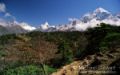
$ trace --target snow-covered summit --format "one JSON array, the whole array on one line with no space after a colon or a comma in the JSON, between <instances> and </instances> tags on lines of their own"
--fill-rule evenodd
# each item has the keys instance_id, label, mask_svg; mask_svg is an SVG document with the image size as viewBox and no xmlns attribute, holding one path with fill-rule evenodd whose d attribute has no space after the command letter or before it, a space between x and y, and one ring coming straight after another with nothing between
<instances>
[{"instance_id":1,"label":"snow-covered summit","mask_svg":"<svg viewBox=\"0 0 120 75\"><path fill-rule=\"evenodd\" d=\"M117 14L116 16L111 13L103 8L100 7L98 8L92 12L87 13L82 17L80 19L72 18L74 19L70 18L71 23L69 24L67 24L56 27L57 29L55 30L62 31L74 31L72 30L77 31L83 31L87 29L87 28L91 28L96 27L101 23L104 23L114 25L120 26L120 14Z\"/></svg>"},{"instance_id":2,"label":"snow-covered summit","mask_svg":"<svg viewBox=\"0 0 120 75\"><path fill-rule=\"evenodd\" d=\"M94 13L101 13L105 12L106 13L110 13L110 12L101 7L97 8L95 11L94 9Z\"/></svg>"},{"instance_id":3,"label":"snow-covered summit","mask_svg":"<svg viewBox=\"0 0 120 75\"><path fill-rule=\"evenodd\" d=\"M19 26L28 31L31 31L36 29L37 28L33 27L30 25L24 22L20 23L19 22Z\"/></svg>"}]
</instances>

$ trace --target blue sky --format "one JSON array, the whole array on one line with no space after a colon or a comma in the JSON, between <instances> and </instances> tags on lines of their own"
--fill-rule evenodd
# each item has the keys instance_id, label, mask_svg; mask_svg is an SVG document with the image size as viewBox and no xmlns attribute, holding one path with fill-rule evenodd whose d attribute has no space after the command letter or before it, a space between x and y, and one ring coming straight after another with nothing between
<instances>
[{"instance_id":1,"label":"blue sky","mask_svg":"<svg viewBox=\"0 0 120 75\"><path fill-rule=\"evenodd\" d=\"M17 21L21 22L23 21L34 26L37 26L46 21L47 21L51 24L61 24L68 23L68 18L79 18L83 15L88 12L92 12L94 10L99 7L101 7L107 10L108 10L114 14L116 13L120 13L120 0L0 0L0 4L1 2L4 3L6 6L6 11L13 15L16 19ZM1 18L1 14L2 14L1 12L0 16Z\"/></svg>"}]
</instances>

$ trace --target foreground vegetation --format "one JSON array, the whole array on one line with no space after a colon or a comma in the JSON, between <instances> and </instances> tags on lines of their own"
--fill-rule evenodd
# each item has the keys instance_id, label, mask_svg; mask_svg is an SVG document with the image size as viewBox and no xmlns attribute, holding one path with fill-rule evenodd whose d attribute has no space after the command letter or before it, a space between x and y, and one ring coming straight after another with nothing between
<instances>
[{"instance_id":1,"label":"foreground vegetation","mask_svg":"<svg viewBox=\"0 0 120 75\"><path fill-rule=\"evenodd\" d=\"M0 37L0 74L3 75L49 75L53 72L57 71L57 69L62 67L62 66L70 63L74 61L75 60L80 60L85 58L86 56L101 52L112 51L116 50L116 49L120 48L120 27L118 26L113 26L102 23L100 27L91 28L86 31L82 32L75 31L71 32L42 32L36 31L25 34L14 34L4 35Z\"/></svg>"}]
</instances>

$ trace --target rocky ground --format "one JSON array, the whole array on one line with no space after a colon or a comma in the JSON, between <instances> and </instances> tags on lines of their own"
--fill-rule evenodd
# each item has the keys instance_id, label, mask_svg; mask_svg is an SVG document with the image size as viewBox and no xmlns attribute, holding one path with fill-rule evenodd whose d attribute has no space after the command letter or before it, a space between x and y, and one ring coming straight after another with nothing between
<instances>
[{"instance_id":1,"label":"rocky ground","mask_svg":"<svg viewBox=\"0 0 120 75\"><path fill-rule=\"evenodd\" d=\"M73 62L68 65L64 66L56 72L50 75L87 75L85 74L90 75L98 75L107 74L111 73L109 74L113 74L115 75L120 70L120 66L119 65L114 67L113 66L109 66L116 61L120 61L120 48L116 49L118 50L110 51L108 51L104 53L99 53L92 55L87 56L86 58L82 60L76 61ZM116 70L116 67L118 71L116 72L115 68ZM116 64L120 64L120 63L118 63Z\"/></svg>"}]
</instances>

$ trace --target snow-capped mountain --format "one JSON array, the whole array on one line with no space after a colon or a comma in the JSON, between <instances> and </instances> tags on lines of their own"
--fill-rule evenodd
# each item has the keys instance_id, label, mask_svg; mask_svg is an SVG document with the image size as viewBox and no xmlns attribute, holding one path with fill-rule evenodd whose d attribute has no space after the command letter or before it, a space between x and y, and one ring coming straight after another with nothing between
<instances>
[{"instance_id":1,"label":"snow-capped mountain","mask_svg":"<svg viewBox=\"0 0 120 75\"><path fill-rule=\"evenodd\" d=\"M56 27L55 29L55 26L51 25L50 26L48 22L44 22L46 23L39 25L41 26L36 29L38 31L46 31L44 32L51 31L55 31Z\"/></svg>"},{"instance_id":2,"label":"snow-capped mountain","mask_svg":"<svg viewBox=\"0 0 120 75\"><path fill-rule=\"evenodd\" d=\"M104 23L113 25L120 26L120 14L114 15L108 11L100 7L98 8L92 12L88 13L84 15L83 16L82 18L78 19L73 18L69 24L57 25L55 26L54 30L50 29L50 24L48 27L48 23L45 23L44 25L40 25L43 26L41 28L46 30L46 31L50 30L48 31L83 31L87 29L87 28L91 28L99 26L100 23Z\"/></svg>"},{"instance_id":3,"label":"snow-capped mountain","mask_svg":"<svg viewBox=\"0 0 120 75\"><path fill-rule=\"evenodd\" d=\"M28 24L24 22L20 23L19 22L19 26L23 28L24 30L31 31L35 30L36 28L31 26Z\"/></svg>"},{"instance_id":4,"label":"snow-capped mountain","mask_svg":"<svg viewBox=\"0 0 120 75\"><path fill-rule=\"evenodd\" d=\"M71 18L69 23L68 24L56 25L51 25L47 22L44 22L46 23L39 25L41 26L37 28L33 27L30 25L24 22L20 23L16 21L12 22L8 22L4 20L0 19L0 34L13 33L20 33L32 31L34 30L39 31L47 32L60 31L85 31L86 29L95 27L99 26L100 23L104 23L113 25L120 26L120 14L113 15L113 14L106 10L102 8L98 8L92 12L90 12L84 15L79 19L73 18L73 19Z\"/></svg>"},{"instance_id":5,"label":"snow-capped mountain","mask_svg":"<svg viewBox=\"0 0 120 75\"><path fill-rule=\"evenodd\" d=\"M40 28L43 30L47 30L49 27L49 26L48 22L45 22L45 24L41 24Z\"/></svg>"},{"instance_id":6,"label":"snow-capped mountain","mask_svg":"<svg viewBox=\"0 0 120 75\"><path fill-rule=\"evenodd\" d=\"M0 25L0 35L6 34L19 33L25 33L29 31L24 30L24 29L17 25L9 26L4 26Z\"/></svg>"},{"instance_id":7,"label":"snow-capped mountain","mask_svg":"<svg viewBox=\"0 0 120 75\"><path fill-rule=\"evenodd\" d=\"M81 19L84 23L88 22L94 19L98 20L102 20L112 17L111 13L106 10L102 8L97 8L96 10L91 13L88 13L84 15Z\"/></svg>"}]
</instances>

